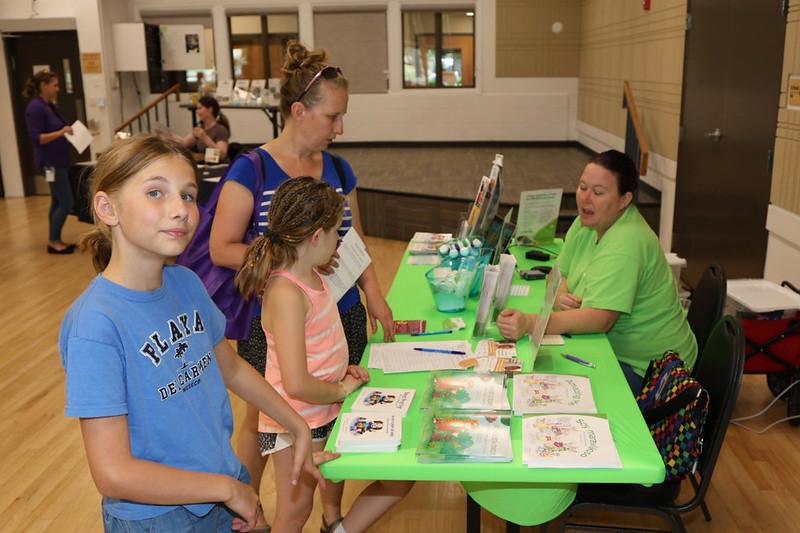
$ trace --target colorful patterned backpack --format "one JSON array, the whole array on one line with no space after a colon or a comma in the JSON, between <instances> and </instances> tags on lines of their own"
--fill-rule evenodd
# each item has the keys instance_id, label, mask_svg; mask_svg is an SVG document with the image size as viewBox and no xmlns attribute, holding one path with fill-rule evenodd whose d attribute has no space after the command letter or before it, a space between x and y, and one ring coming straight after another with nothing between
<instances>
[{"instance_id":1,"label":"colorful patterned backpack","mask_svg":"<svg viewBox=\"0 0 800 533\"><path fill-rule=\"evenodd\" d=\"M695 471L698 459L702 451L702 436L703 428L708 412L709 394L688 370L678 354L672 351L667 351L662 358L651 361L645 376L643 388L637 399L638 404L666 466L666 481L682 479Z\"/></svg>"}]
</instances>

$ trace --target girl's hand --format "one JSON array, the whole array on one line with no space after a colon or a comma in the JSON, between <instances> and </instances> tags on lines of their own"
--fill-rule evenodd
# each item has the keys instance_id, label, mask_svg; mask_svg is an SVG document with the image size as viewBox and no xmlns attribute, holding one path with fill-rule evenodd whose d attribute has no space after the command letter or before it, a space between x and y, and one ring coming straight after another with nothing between
<instances>
[{"instance_id":1,"label":"girl's hand","mask_svg":"<svg viewBox=\"0 0 800 533\"><path fill-rule=\"evenodd\" d=\"M325 480L316 465L319 464L312 454L312 448L311 433L309 429L294 436L293 455L292 482L293 486L297 484L302 471L310 475L317 480L320 489L325 490L326 488ZM326 458L324 454L320 458L322 459Z\"/></svg>"},{"instance_id":2,"label":"girl's hand","mask_svg":"<svg viewBox=\"0 0 800 533\"><path fill-rule=\"evenodd\" d=\"M367 369L361 366L355 365L349 365L348 367L347 374L352 376L358 379L363 383L369 382L370 378L369 373Z\"/></svg>"},{"instance_id":3,"label":"girl's hand","mask_svg":"<svg viewBox=\"0 0 800 533\"><path fill-rule=\"evenodd\" d=\"M315 466L326 463L335 459L340 458L341 454L337 452L333 452L328 450L318 452L314 452L312 455Z\"/></svg>"},{"instance_id":4,"label":"girl's hand","mask_svg":"<svg viewBox=\"0 0 800 533\"><path fill-rule=\"evenodd\" d=\"M504 338L515 341L527 333L530 333L535 325L538 318L536 314L528 314L516 309L504 309L499 314L497 320L497 326Z\"/></svg>"},{"instance_id":5,"label":"girl's hand","mask_svg":"<svg viewBox=\"0 0 800 533\"><path fill-rule=\"evenodd\" d=\"M570 310L577 309L581 307L582 299L581 299L574 295L566 292L558 294L555 304L555 311L565 311Z\"/></svg>"},{"instance_id":6,"label":"girl's hand","mask_svg":"<svg viewBox=\"0 0 800 533\"><path fill-rule=\"evenodd\" d=\"M349 392L348 396L354 394L357 389L364 383L368 382L368 377L366 381L352 375L348 374L341 381L341 383ZM340 401L344 401L343 397Z\"/></svg>"},{"instance_id":7,"label":"girl's hand","mask_svg":"<svg viewBox=\"0 0 800 533\"><path fill-rule=\"evenodd\" d=\"M74 134L73 129L71 126L64 126L66 127L62 128L62 135L66 133L67 134L73 135Z\"/></svg>"},{"instance_id":8,"label":"girl's hand","mask_svg":"<svg viewBox=\"0 0 800 533\"><path fill-rule=\"evenodd\" d=\"M231 498L223 502L226 506L239 516L233 519L231 529L235 531L248 531L254 527L256 523L258 513L259 499L253 488L249 485L233 480L234 486L233 494Z\"/></svg>"},{"instance_id":9,"label":"girl's hand","mask_svg":"<svg viewBox=\"0 0 800 533\"><path fill-rule=\"evenodd\" d=\"M205 130L200 126L195 126L192 131L193 136L197 139L198 139L202 138L205 134Z\"/></svg>"}]
</instances>

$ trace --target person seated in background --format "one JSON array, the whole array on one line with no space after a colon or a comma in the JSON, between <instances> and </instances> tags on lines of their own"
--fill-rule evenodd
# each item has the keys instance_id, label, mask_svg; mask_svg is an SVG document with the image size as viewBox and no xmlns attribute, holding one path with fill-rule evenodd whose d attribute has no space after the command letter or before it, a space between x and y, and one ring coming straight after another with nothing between
<instances>
[{"instance_id":1,"label":"person seated in background","mask_svg":"<svg viewBox=\"0 0 800 533\"><path fill-rule=\"evenodd\" d=\"M632 202L638 183L638 172L634 163L628 156L614 149L591 157L582 173L576 194L579 216L568 230L558 262L563 276L554 307L545 332L549 334L605 332L632 390L636 396L641 390L644 375L651 360L659 358L668 349L676 351L691 369L697 357L697 344L681 306L674 277L657 237ZM505 309L499 314L497 325L504 338L515 340L534 329L538 316L513 309Z\"/></svg>"},{"instance_id":2,"label":"person seated in background","mask_svg":"<svg viewBox=\"0 0 800 533\"><path fill-rule=\"evenodd\" d=\"M190 134L184 137L176 134L171 136L193 151L196 161L204 161L206 148L214 148L219 149L219 163L228 163L228 150L230 134L230 126L228 120L221 112L219 104L215 98L208 96L203 96L198 101L196 111L198 122Z\"/></svg>"}]
</instances>

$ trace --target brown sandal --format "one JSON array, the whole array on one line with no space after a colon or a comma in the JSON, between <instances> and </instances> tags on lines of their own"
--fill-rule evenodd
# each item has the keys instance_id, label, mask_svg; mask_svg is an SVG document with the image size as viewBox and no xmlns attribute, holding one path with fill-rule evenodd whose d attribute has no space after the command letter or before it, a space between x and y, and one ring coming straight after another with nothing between
<instances>
[{"instance_id":1,"label":"brown sandal","mask_svg":"<svg viewBox=\"0 0 800 533\"><path fill-rule=\"evenodd\" d=\"M322 526L319 533L332 533L336 528L343 520L343 517L340 517L329 524L325 521L324 514L322 520Z\"/></svg>"}]
</instances>

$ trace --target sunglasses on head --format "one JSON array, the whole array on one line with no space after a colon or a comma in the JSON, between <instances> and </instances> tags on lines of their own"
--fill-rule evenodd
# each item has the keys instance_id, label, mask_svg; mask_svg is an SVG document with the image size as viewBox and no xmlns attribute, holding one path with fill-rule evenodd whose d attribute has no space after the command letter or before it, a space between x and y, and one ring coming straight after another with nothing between
<instances>
[{"instance_id":1,"label":"sunglasses on head","mask_svg":"<svg viewBox=\"0 0 800 533\"><path fill-rule=\"evenodd\" d=\"M326 66L317 72L307 85L295 102L300 102L302 98L306 95L309 90L313 85L320 77L324 77L326 79L335 79L338 75L342 73L341 69L337 66Z\"/></svg>"}]
</instances>

